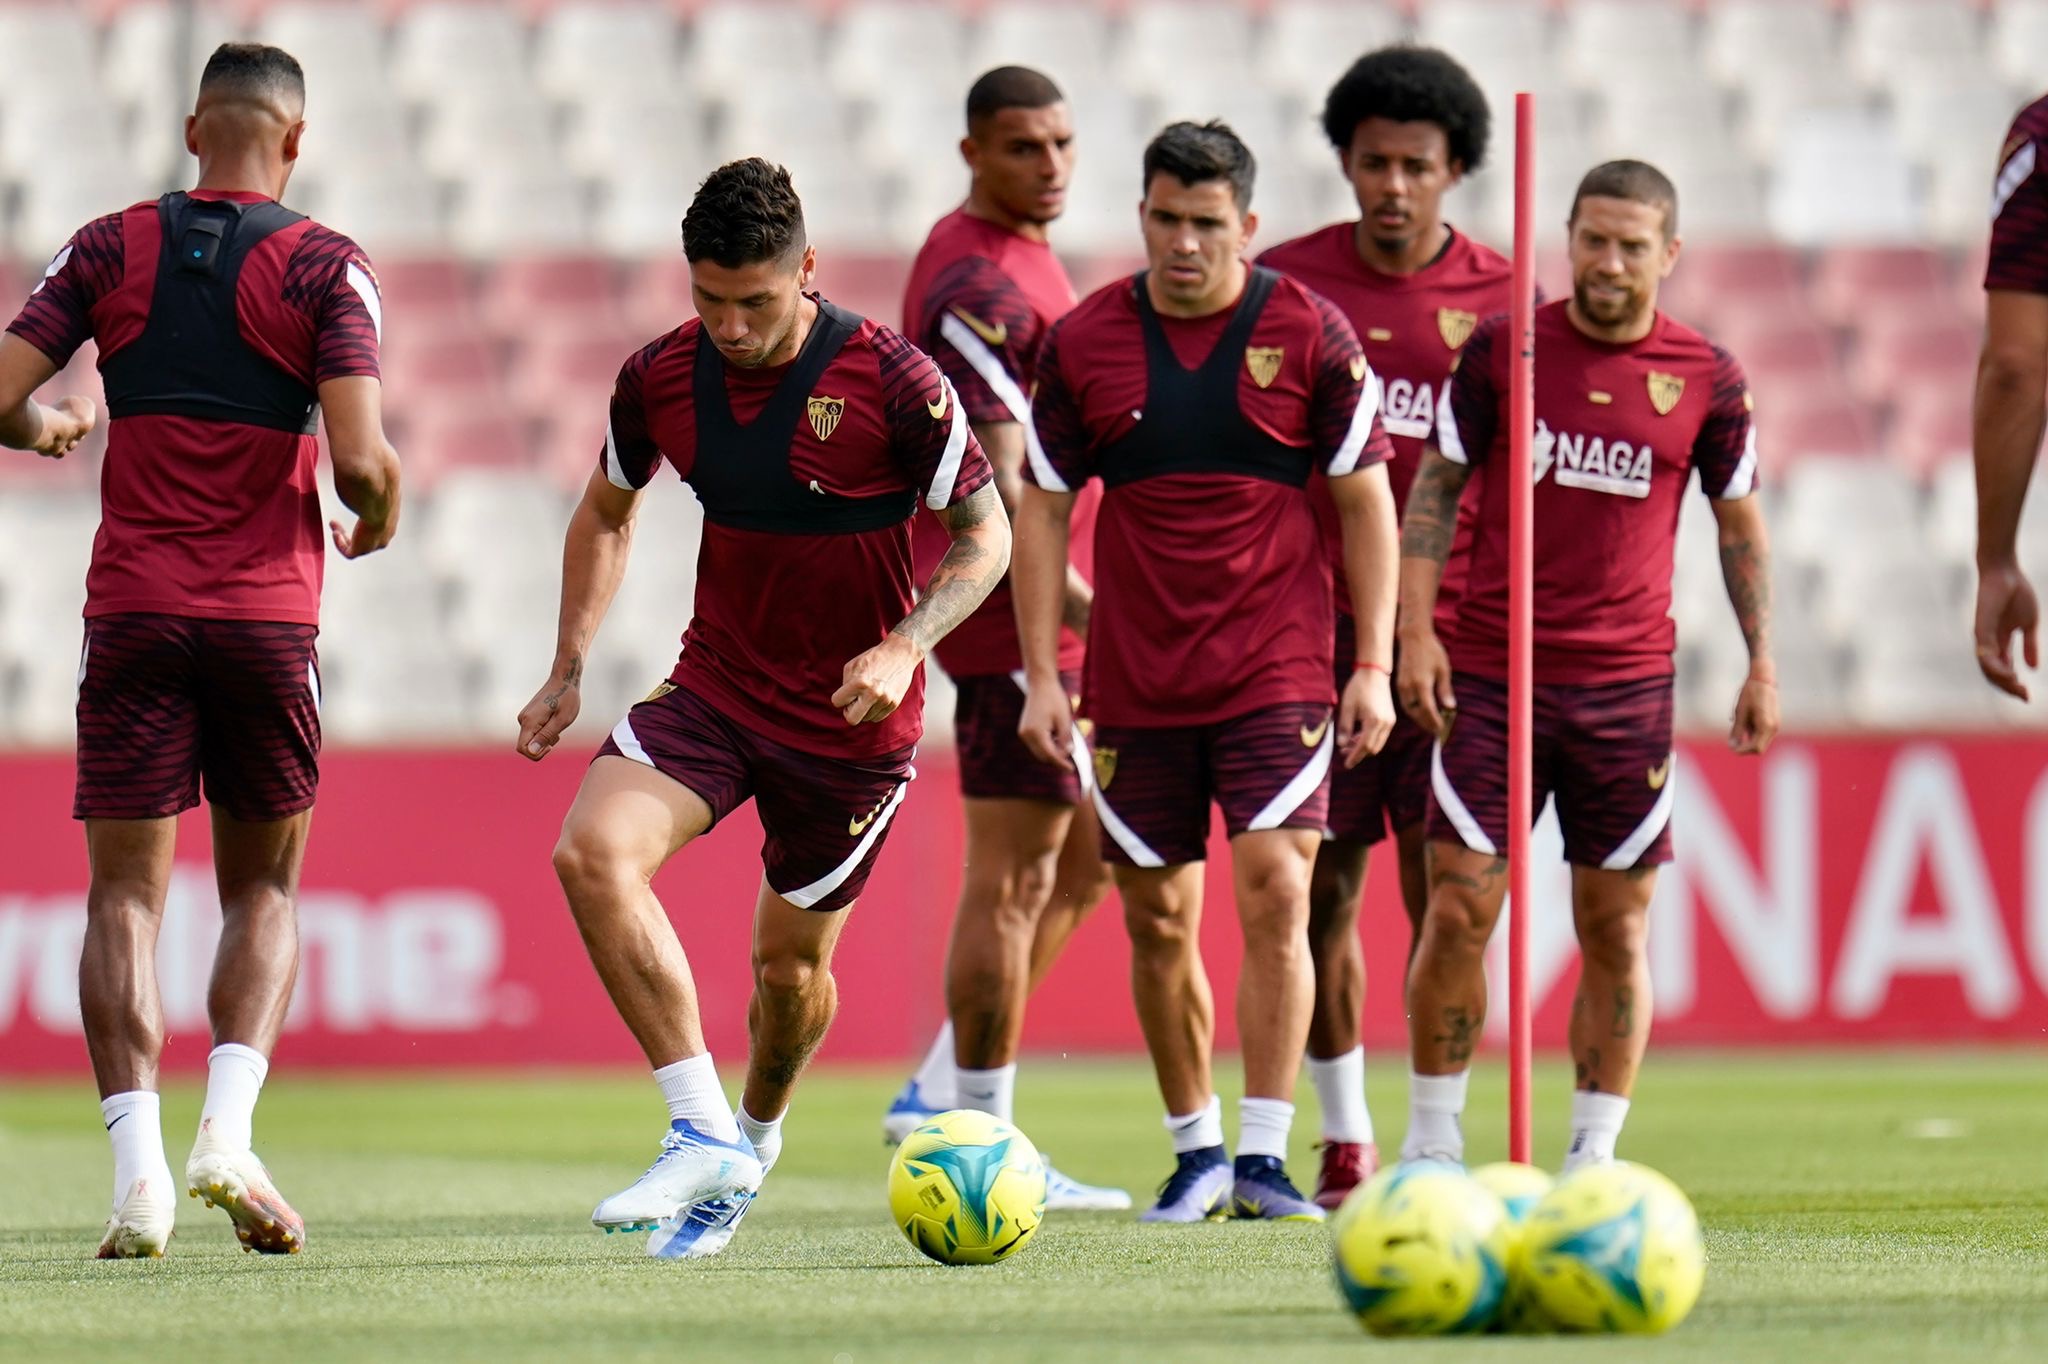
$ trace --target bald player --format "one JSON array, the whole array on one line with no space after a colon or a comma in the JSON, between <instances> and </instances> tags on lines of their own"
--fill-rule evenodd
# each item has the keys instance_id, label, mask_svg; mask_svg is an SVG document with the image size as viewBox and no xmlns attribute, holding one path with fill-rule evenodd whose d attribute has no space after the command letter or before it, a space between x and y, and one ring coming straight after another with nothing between
<instances>
[{"instance_id":1,"label":"bald player","mask_svg":"<svg viewBox=\"0 0 2048 1364\"><path fill-rule=\"evenodd\" d=\"M0 443L51 457L65 456L97 423L92 401L71 396L46 409L30 398L88 340L96 341L111 421L102 486L103 515L89 570L79 688L75 816L84 822L91 877L79 984L84 1027L114 1155L113 1207L99 1257L160 1257L174 1232L175 1190L164 1151L156 1089L164 1026L154 964L180 813L207 797L223 924L207 1001L214 1045L199 1133L185 1171L188 1191L226 1210L244 1247L267 1253L297 1253L305 1230L251 1149L253 1112L291 997L299 959L295 898L317 784L320 737L316 638L323 563L315 430L324 411L338 497L359 518L353 528L331 527L337 552L352 559L388 545L398 525L399 466L381 426L378 350L382 310L373 269L354 242L280 205L305 131L303 75L298 61L272 46L225 44L206 63L185 143L199 161L198 185L90 222L59 251L0 343Z\"/></svg>"}]
</instances>

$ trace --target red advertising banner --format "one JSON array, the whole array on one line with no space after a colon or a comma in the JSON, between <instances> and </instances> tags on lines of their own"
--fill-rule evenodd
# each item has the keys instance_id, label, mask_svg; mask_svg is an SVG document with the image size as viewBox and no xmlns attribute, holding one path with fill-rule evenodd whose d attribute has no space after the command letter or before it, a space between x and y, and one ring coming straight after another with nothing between
<instances>
[{"instance_id":1,"label":"red advertising banner","mask_svg":"<svg viewBox=\"0 0 2048 1364\"><path fill-rule=\"evenodd\" d=\"M1990 737L1788 741L1763 760L1738 760L1711 743L1684 746L1674 775L1679 863L1661 881L1651 937L1659 1045L2039 1039L2048 1036L2048 740ZM488 750L330 752L301 895L304 967L282 1054L294 1065L359 1066L633 1062L638 1054L598 986L554 882L548 853L583 767L568 753L538 766ZM75 979L87 884L81 834L68 817L72 772L66 755L0 757L0 1074L83 1069ZM842 1012L825 1047L829 1058L911 1058L925 1047L941 1011L940 971L962 847L951 755L926 759L839 952ZM733 1059L745 1050L749 912L759 877L759 831L749 808L681 854L656 883L694 965L714 1051ZM1114 900L1083 930L1035 1002L1026 1036L1031 1050L1135 1051L1142 1045L1129 999L1127 954ZM207 1048L204 999L218 919L203 810L186 817L158 958L173 1068L198 1068ZM1538 831L1531 955L1539 1042L1561 1043L1575 968L1567 887L1554 830ZM1398 991L1407 932L1384 864L1372 871L1363 928L1371 980L1367 1036L1384 1047L1404 1034ZM1213 847L1203 939L1227 1039L1237 952L1225 847Z\"/></svg>"}]
</instances>

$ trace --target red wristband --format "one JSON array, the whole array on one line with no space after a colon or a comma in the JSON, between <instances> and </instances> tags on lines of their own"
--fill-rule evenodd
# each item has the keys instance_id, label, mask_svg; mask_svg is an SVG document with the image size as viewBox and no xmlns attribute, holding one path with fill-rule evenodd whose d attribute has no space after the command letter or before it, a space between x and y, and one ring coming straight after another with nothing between
<instances>
[{"instance_id":1,"label":"red wristband","mask_svg":"<svg viewBox=\"0 0 2048 1364\"><path fill-rule=\"evenodd\" d=\"M1355 661L1354 671L1369 671L1376 672L1391 678L1391 669L1387 666L1369 661Z\"/></svg>"}]
</instances>

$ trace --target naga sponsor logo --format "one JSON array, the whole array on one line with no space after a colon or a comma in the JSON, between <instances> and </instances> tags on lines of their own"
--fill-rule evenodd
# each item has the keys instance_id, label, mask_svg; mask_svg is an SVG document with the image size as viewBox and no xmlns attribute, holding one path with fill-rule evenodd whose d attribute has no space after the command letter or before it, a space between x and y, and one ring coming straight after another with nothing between
<instances>
[{"instance_id":1,"label":"naga sponsor logo","mask_svg":"<svg viewBox=\"0 0 2048 1364\"><path fill-rule=\"evenodd\" d=\"M1404 378L1382 379L1381 404L1382 425L1390 434L1419 440L1426 439L1432 431L1439 394L1434 386Z\"/></svg>"},{"instance_id":2,"label":"naga sponsor logo","mask_svg":"<svg viewBox=\"0 0 2048 1364\"><path fill-rule=\"evenodd\" d=\"M1626 441L1552 430L1539 418L1533 444L1534 478L1539 484L1548 472L1558 486L1642 499L1649 495L1655 458L1651 445L1637 447Z\"/></svg>"},{"instance_id":3,"label":"naga sponsor logo","mask_svg":"<svg viewBox=\"0 0 2048 1364\"><path fill-rule=\"evenodd\" d=\"M536 1002L527 987L504 980L504 915L486 895L462 888L417 888L377 896L323 889L303 891L299 903L302 962L286 1031L464 1033L524 1024L536 1013ZM58 1033L79 1033L78 964L86 920L83 891L49 896L0 895L0 1036L27 1026ZM220 909L209 870L183 864L173 873L156 955L166 1025L172 1032L205 1031L208 982L220 929Z\"/></svg>"}]
</instances>

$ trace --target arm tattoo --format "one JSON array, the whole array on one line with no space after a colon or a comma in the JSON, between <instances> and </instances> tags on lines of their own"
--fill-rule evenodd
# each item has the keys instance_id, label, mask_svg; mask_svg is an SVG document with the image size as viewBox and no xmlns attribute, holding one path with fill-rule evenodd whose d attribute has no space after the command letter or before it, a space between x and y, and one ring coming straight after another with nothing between
<instances>
[{"instance_id":1,"label":"arm tattoo","mask_svg":"<svg viewBox=\"0 0 2048 1364\"><path fill-rule=\"evenodd\" d=\"M1453 1006L1444 1010L1444 1028L1434 1039L1445 1047L1445 1056L1448 1061L1459 1064L1470 1060L1483 1023L1463 1007Z\"/></svg>"},{"instance_id":2,"label":"arm tattoo","mask_svg":"<svg viewBox=\"0 0 2048 1364\"><path fill-rule=\"evenodd\" d=\"M1471 473L1469 468L1428 449L1411 489L1402 521L1401 555L1405 558L1429 559L1441 564L1446 560L1455 535L1460 497Z\"/></svg>"},{"instance_id":3,"label":"arm tattoo","mask_svg":"<svg viewBox=\"0 0 2048 1364\"><path fill-rule=\"evenodd\" d=\"M1002 515L1000 497L991 483L938 514L954 538L913 611L891 631L904 636L926 652L973 613L1000 580L1007 567L1007 554L998 554L969 532Z\"/></svg>"},{"instance_id":4,"label":"arm tattoo","mask_svg":"<svg viewBox=\"0 0 2048 1364\"><path fill-rule=\"evenodd\" d=\"M1764 658L1770 653L1772 604L1768 546L1745 538L1720 545L1720 557L1726 589L1752 659Z\"/></svg>"}]
</instances>

